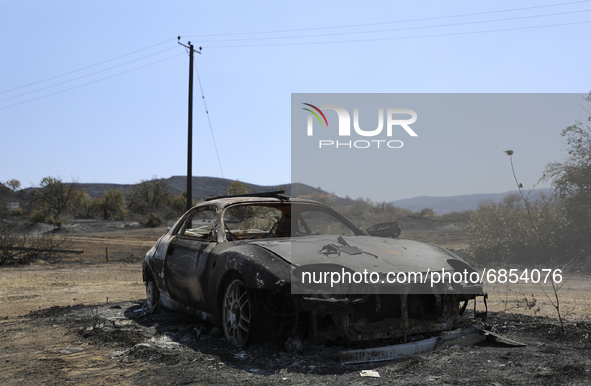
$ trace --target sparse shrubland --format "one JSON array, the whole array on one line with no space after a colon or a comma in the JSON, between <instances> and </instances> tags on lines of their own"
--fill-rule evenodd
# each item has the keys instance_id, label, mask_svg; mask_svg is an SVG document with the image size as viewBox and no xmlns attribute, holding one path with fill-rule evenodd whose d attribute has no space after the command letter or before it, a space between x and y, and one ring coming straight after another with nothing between
<instances>
[{"instance_id":1,"label":"sparse shrubland","mask_svg":"<svg viewBox=\"0 0 591 386\"><path fill-rule=\"evenodd\" d=\"M565 251L569 249L568 245L565 241L568 220L564 210L555 196L551 197L543 197L535 202L529 203L529 210L523 205L509 206L506 201L498 203L489 201L480 203L477 209L464 224L464 229L471 237L471 253L476 260L481 263L491 262L509 264L520 264L560 262L564 263L568 262L569 258Z\"/></svg>"},{"instance_id":2,"label":"sparse shrubland","mask_svg":"<svg viewBox=\"0 0 591 386\"><path fill-rule=\"evenodd\" d=\"M465 225L466 232L472 236L471 248L475 259L480 262L498 262L529 267L552 269L559 269L562 274L565 268L572 272L579 272L589 270L591 261L591 167L591 126L582 122L577 122L562 131L561 135L566 138L568 155L564 161L549 164L541 180L551 180L556 192L550 197L543 197L533 202L528 199L530 193L524 194L523 184L518 181L513 164L513 150L507 150L516 184L519 190L519 197L507 197L503 204L483 203ZM550 280L551 293L539 284L546 297L555 309L561 325L562 333L565 333L559 291L568 279L557 282ZM591 91L585 99L591 103ZM586 121L591 122L591 115Z\"/></svg>"},{"instance_id":3,"label":"sparse shrubland","mask_svg":"<svg viewBox=\"0 0 591 386\"><path fill-rule=\"evenodd\" d=\"M523 186L514 174L520 195L507 196L502 203L485 202L480 204L476 212L471 215L464 228L472 239L471 247L474 258L481 262L494 261L513 264L548 264L553 268L563 267L568 264L571 268L576 267L589 269L591 261L591 167L591 125L581 122L577 122L562 131L561 135L566 139L568 155L565 161L552 163L548 165L542 179L551 181L556 192L551 196L544 196L533 202L528 199L529 195L523 191ZM591 104L591 92L585 99ZM514 152L508 149L507 154L511 158Z\"/></svg>"}]
</instances>

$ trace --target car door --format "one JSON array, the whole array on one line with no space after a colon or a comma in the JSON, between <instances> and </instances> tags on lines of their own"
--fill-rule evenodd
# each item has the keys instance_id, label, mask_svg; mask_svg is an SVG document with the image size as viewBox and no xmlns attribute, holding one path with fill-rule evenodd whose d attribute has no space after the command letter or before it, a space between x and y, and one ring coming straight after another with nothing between
<instances>
[{"instance_id":1,"label":"car door","mask_svg":"<svg viewBox=\"0 0 591 386\"><path fill-rule=\"evenodd\" d=\"M177 233L170 243L166 253L164 267L166 287L172 299L184 305L197 309L207 309L203 292L205 288L207 274L206 269L210 253L217 243L217 212L214 206L202 206L194 209L179 228Z\"/></svg>"}]
</instances>

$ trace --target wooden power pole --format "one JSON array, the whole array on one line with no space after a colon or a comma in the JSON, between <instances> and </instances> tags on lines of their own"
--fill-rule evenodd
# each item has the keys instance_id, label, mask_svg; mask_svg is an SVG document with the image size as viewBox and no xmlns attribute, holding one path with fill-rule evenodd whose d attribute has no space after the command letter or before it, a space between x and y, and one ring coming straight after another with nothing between
<instances>
[{"instance_id":1,"label":"wooden power pole","mask_svg":"<svg viewBox=\"0 0 591 386\"><path fill-rule=\"evenodd\" d=\"M193 44L189 41L187 45L180 43L180 35L178 38L179 42L178 43L188 49L190 58L189 81L188 110L188 141L187 164L187 178L186 182L187 186L186 188L187 194L186 210L189 210L192 206L192 142L193 144L192 135L193 95L193 79L194 57L195 52L201 54L201 51L195 51Z\"/></svg>"}]
</instances>

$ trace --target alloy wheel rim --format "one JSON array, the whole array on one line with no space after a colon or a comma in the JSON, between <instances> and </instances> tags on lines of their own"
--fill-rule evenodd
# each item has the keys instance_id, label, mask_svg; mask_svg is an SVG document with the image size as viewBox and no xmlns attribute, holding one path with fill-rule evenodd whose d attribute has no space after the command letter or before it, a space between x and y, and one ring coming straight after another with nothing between
<instances>
[{"instance_id":1,"label":"alloy wheel rim","mask_svg":"<svg viewBox=\"0 0 591 386\"><path fill-rule=\"evenodd\" d=\"M226 336L231 343L239 347L243 347L248 341L250 335L251 307L251 302L248 290L241 280L235 279L228 287L224 303L224 320Z\"/></svg>"}]
</instances>

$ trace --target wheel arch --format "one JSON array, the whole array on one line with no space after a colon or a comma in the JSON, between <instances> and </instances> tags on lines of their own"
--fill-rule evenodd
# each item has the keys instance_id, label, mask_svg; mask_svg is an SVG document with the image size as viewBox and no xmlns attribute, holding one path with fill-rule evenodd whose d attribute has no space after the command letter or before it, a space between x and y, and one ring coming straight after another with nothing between
<instances>
[{"instance_id":1,"label":"wheel arch","mask_svg":"<svg viewBox=\"0 0 591 386\"><path fill-rule=\"evenodd\" d=\"M225 267L223 277L219 284L224 284L223 280L230 274L235 272L240 275L248 288L257 289L272 289L281 288L290 283L290 264L274 253L256 245L245 244L236 246L220 253L221 260L224 261Z\"/></svg>"}]
</instances>

